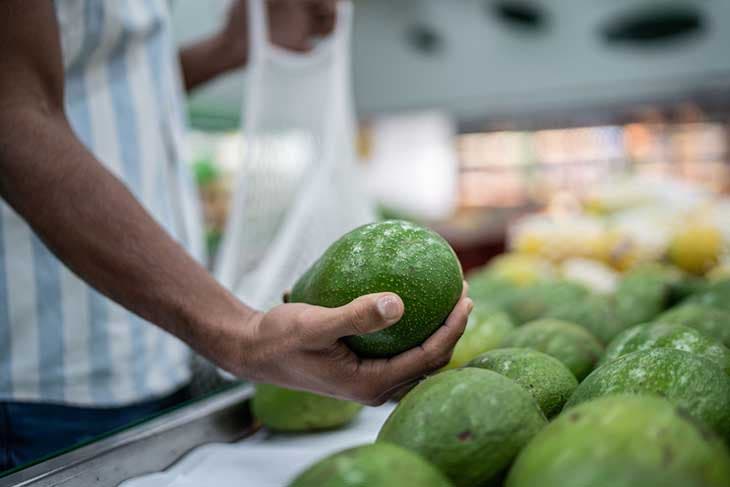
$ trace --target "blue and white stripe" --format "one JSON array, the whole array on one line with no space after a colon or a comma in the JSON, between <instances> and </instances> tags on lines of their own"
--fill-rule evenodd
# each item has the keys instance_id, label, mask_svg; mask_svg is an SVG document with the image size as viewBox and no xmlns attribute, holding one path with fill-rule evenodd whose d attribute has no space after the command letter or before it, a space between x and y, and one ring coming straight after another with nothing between
<instances>
[{"instance_id":1,"label":"blue and white stripe","mask_svg":"<svg viewBox=\"0 0 730 487\"><path fill-rule=\"evenodd\" d=\"M160 224L200 259L202 252L202 234L194 185L184 162L183 137L185 126L182 107L183 93L170 28L167 0L54 0L61 32L66 78L66 112L77 136L111 172L121 179ZM96 406L122 405L167 394L189 380L188 351L181 342L110 301L78 279L55 258L12 209L0 201L0 400L37 401Z\"/></svg>"}]
</instances>

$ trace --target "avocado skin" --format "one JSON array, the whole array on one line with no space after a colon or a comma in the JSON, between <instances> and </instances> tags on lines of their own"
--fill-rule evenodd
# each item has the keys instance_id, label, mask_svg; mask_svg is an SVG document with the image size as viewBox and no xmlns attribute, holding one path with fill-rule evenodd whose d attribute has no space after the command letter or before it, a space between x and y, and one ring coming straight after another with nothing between
<instances>
[{"instance_id":1,"label":"avocado skin","mask_svg":"<svg viewBox=\"0 0 730 487\"><path fill-rule=\"evenodd\" d=\"M535 399L547 418L551 418L559 413L567 400L578 385L576 378L564 364L552 356L527 348L503 348L490 351L480 355L466 365L469 367L476 367L494 371L513 380L526 389Z\"/></svg>"},{"instance_id":2,"label":"avocado skin","mask_svg":"<svg viewBox=\"0 0 730 487\"><path fill-rule=\"evenodd\" d=\"M557 304L547 311L542 317L560 320L575 323L586 329L604 345L628 327L617 316L611 299L605 296L597 295L589 295L579 300L571 302L567 301Z\"/></svg>"},{"instance_id":3,"label":"avocado skin","mask_svg":"<svg viewBox=\"0 0 730 487\"><path fill-rule=\"evenodd\" d=\"M568 281L556 280L552 281L540 282L528 287L520 288L514 299L508 304L507 309L517 324L523 324L546 316L549 311L564 304L575 306L590 298L590 291L582 285ZM566 319L581 324L574 320Z\"/></svg>"},{"instance_id":4,"label":"avocado skin","mask_svg":"<svg viewBox=\"0 0 730 487\"><path fill-rule=\"evenodd\" d=\"M404 303L405 311L400 321L386 329L363 335L346 337L345 341L351 349L361 357L391 357L421 344L442 325L460 298L463 285L463 275L460 264L453 250L445 240L433 231L406 221L390 220L366 225L353 230L332 244L318 260L301 276L292 289L290 301L333 308L342 306L363 295L380 292L392 292L398 294Z\"/></svg>"},{"instance_id":5,"label":"avocado skin","mask_svg":"<svg viewBox=\"0 0 730 487\"><path fill-rule=\"evenodd\" d=\"M714 362L724 370L730 377L730 350L717 339L698 330L679 324L654 322L633 327L621 333L609 344L599 365L606 363L633 352L657 348L668 348L680 350L702 356Z\"/></svg>"},{"instance_id":6,"label":"avocado skin","mask_svg":"<svg viewBox=\"0 0 730 487\"><path fill-rule=\"evenodd\" d=\"M579 381L586 377L600 360L604 350L602 344L586 329L574 323L551 319L541 319L526 324L518 328L508 335L502 343L502 347L509 348L530 348L554 357L563 363Z\"/></svg>"},{"instance_id":7,"label":"avocado skin","mask_svg":"<svg viewBox=\"0 0 730 487\"><path fill-rule=\"evenodd\" d=\"M393 443L418 453L437 467L458 487L484 485L506 469L519 451L547 422L541 410L531 395L514 381L492 371L476 368L462 368L439 373L424 380L403 398L381 428L377 440Z\"/></svg>"},{"instance_id":8,"label":"avocado skin","mask_svg":"<svg viewBox=\"0 0 730 487\"><path fill-rule=\"evenodd\" d=\"M480 311L480 306L476 303L469 319L468 324L464 333L457 343L453 351L452 358L444 369L452 369L462 366L480 354L500 347L505 338L514 330L515 326L507 314L503 312Z\"/></svg>"},{"instance_id":9,"label":"avocado skin","mask_svg":"<svg viewBox=\"0 0 730 487\"><path fill-rule=\"evenodd\" d=\"M311 466L290 483L288 487L399 487L403 486L434 487L452 487L452 485L440 471L419 456L407 450L384 442L351 448L334 454L323 459Z\"/></svg>"},{"instance_id":10,"label":"avocado skin","mask_svg":"<svg viewBox=\"0 0 730 487\"><path fill-rule=\"evenodd\" d=\"M730 443L730 378L716 363L698 355L684 351L666 348L657 348L630 353L599 367L582 381L564 407L564 413L579 404L607 395L627 393L658 395L663 397L671 403L684 409L690 415L707 425L722 437L725 441Z\"/></svg>"},{"instance_id":11,"label":"avocado skin","mask_svg":"<svg viewBox=\"0 0 730 487\"><path fill-rule=\"evenodd\" d=\"M723 280L710 283L702 290L688 297L684 302L713 307L721 309L730 312L730 279Z\"/></svg>"},{"instance_id":12,"label":"avocado skin","mask_svg":"<svg viewBox=\"0 0 730 487\"><path fill-rule=\"evenodd\" d=\"M667 310L667 311L656 318L656 322L669 323L676 323L696 329L721 341L725 346L730 347L730 310L725 310L706 305L688 302Z\"/></svg>"},{"instance_id":13,"label":"avocado skin","mask_svg":"<svg viewBox=\"0 0 730 487\"><path fill-rule=\"evenodd\" d=\"M649 322L662 312L668 306L670 297L670 287L671 281L663 274L639 270L631 272L620 281L615 294L615 312L618 319L625 329L638 324Z\"/></svg>"},{"instance_id":14,"label":"avocado skin","mask_svg":"<svg viewBox=\"0 0 730 487\"><path fill-rule=\"evenodd\" d=\"M521 452L510 471L505 487L725 487L730 484L730 457L727 449L718 437L682 409L659 397L647 395L624 395L620 394L593 400L564 412L533 438Z\"/></svg>"}]
</instances>

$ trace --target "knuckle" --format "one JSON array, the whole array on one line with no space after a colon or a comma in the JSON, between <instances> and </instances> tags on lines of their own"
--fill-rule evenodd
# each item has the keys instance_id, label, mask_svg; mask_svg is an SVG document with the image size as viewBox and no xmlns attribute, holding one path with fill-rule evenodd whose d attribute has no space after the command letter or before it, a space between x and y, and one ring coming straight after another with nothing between
<instances>
[{"instance_id":1,"label":"knuckle","mask_svg":"<svg viewBox=\"0 0 730 487\"><path fill-rule=\"evenodd\" d=\"M354 303L349 319L349 325L355 335L361 335L367 333L366 324L369 318L369 314L368 309L365 303L361 301Z\"/></svg>"},{"instance_id":2,"label":"knuckle","mask_svg":"<svg viewBox=\"0 0 730 487\"><path fill-rule=\"evenodd\" d=\"M321 328L320 324L321 318L317 316L317 313L310 310L304 310L294 317L289 329L290 335L288 338L293 340L298 343L307 344L314 340L318 339Z\"/></svg>"},{"instance_id":3,"label":"knuckle","mask_svg":"<svg viewBox=\"0 0 730 487\"><path fill-rule=\"evenodd\" d=\"M317 313L312 309L308 308L300 311L296 316L293 327L295 332L299 334L304 334L311 333L312 330L316 328L318 321Z\"/></svg>"}]
</instances>

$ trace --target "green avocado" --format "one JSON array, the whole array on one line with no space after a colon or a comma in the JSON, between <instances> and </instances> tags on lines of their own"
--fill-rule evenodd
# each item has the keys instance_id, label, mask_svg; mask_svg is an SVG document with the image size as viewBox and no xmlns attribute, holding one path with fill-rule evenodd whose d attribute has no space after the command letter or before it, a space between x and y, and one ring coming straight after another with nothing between
<instances>
[{"instance_id":1,"label":"green avocado","mask_svg":"<svg viewBox=\"0 0 730 487\"><path fill-rule=\"evenodd\" d=\"M717 308L730 312L730 279L709 283L703 290L690 296L685 302Z\"/></svg>"},{"instance_id":2,"label":"green avocado","mask_svg":"<svg viewBox=\"0 0 730 487\"><path fill-rule=\"evenodd\" d=\"M695 329L681 325L658 322L654 322L636 326L625 331L616 337L607 347L600 364L609 362L629 353L656 348L669 348L694 353L713 361L730 375L730 350L718 340Z\"/></svg>"},{"instance_id":3,"label":"green avocado","mask_svg":"<svg viewBox=\"0 0 730 487\"><path fill-rule=\"evenodd\" d=\"M551 418L560 412L564 404L578 385L576 378L565 365L553 357L535 350L524 348L504 348L490 351L481 355L469 362L468 367L476 367L494 371L513 380L526 389L533 396L547 418Z\"/></svg>"},{"instance_id":4,"label":"green avocado","mask_svg":"<svg viewBox=\"0 0 730 487\"><path fill-rule=\"evenodd\" d=\"M499 347L507 335L515 329L514 324L506 313L500 312L482 312L480 306L476 304L470 316L466 330L455 346L451 359L446 369L461 367L479 354Z\"/></svg>"},{"instance_id":5,"label":"green avocado","mask_svg":"<svg viewBox=\"0 0 730 487\"><path fill-rule=\"evenodd\" d=\"M717 339L730 348L730 311L705 305L691 303L687 303L668 310L656 318L656 322L672 323L676 323L696 329Z\"/></svg>"},{"instance_id":6,"label":"green avocado","mask_svg":"<svg viewBox=\"0 0 730 487\"><path fill-rule=\"evenodd\" d=\"M272 430L290 432L300 432L331 429L336 428L350 422L362 409L361 405L353 402L340 400L307 392L288 389L266 384L258 384L255 388L255 393L251 405L253 415L265 426Z\"/></svg>"},{"instance_id":7,"label":"green avocado","mask_svg":"<svg viewBox=\"0 0 730 487\"><path fill-rule=\"evenodd\" d=\"M543 317L551 310L556 307L567 306L571 307L583 303L590 293L587 288L577 283L557 280L558 281L542 281L526 288L520 289L508 304L507 309L518 325Z\"/></svg>"},{"instance_id":8,"label":"green avocado","mask_svg":"<svg viewBox=\"0 0 730 487\"><path fill-rule=\"evenodd\" d=\"M624 393L660 395L672 403L684 409L691 415L709 426L727 441L730 441L730 377L712 361L689 352L666 348L656 348L631 353L618 358L601 366L591 373L577 388L565 406L564 411L584 402L606 395Z\"/></svg>"},{"instance_id":9,"label":"green avocado","mask_svg":"<svg viewBox=\"0 0 730 487\"><path fill-rule=\"evenodd\" d=\"M392 444L383 442L374 444L364 445L348 449L329 456L316 463L303 472L290 483L288 487L403 487L407 486L430 487L452 487L451 482L435 467L416 454Z\"/></svg>"},{"instance_id":10,"label":"green avocado","mask_svg":"<svg viewBox=\"0 0 730 487\"><path fill-rule=\"evenodd\" d=\"M522 289L516 286L512 283L502 278L495 277L490 274L481 271L476 273L470 273L466 280L469 284L469 295L474 302L475 308L479 307L486 312L491 311L508 311L508 307L512 301L521 295Z\"/></svg>"},{"instance_id":11,"label":"green avocado","mask_svg":"<svg viewBox=\"0 0 730 487\"><path fill-rule=\"evenodd\" d=\"M461 266L453 250L445 240L433 231L406 221L393 220L365 225L349 232L330 246L325 252L295 284L290 295L290 301L333 308L345 305L360 296L372 293L389 291L399 295L405 306L404 315L399 322L381 331L358 336L347 337L346 342L353 351L364 357L389 357L420 345L442 325L460 298L463 282Z\"/></svg>"},{"instance_id":12,"label":"green avocado","mask_svg":"<svg viewBox=\"0 0 730 487\"><path fill-rule=\"evenodd\" d=\"M496 476L507 467L520 450L547 422L540 408L529 393L513 381L492 371L475 368L462 368L439 373L423 381L403 398L382 427L377 440L393 443L414 451L439 468L458 487L481 485Z\"/></svg>"},{"instance_id":13,"label":"green avocado","mask_svg":"<svg viewBox=\"0 0 730 487\"><path fill-rule=\"evenodd\" d=\"M625 323L618 319L612 302L609 297L598 295L590 295L576 301L566 301L558 304L546 311L544 318L550 318L575 323L585 328L603 343L607 343L614 337L626 328Z\"/></svg>"},{"instance_id":14,"label":"green avocado","mask_svg":"<svg viewBox=\"0 0 730 487\"><path fill-rule=\"evenodd\" d=\"M519 455L508 475L505 487L726 487L730 484L730 455L721 440L703 425L687 415L685 411L658 397L617 395L599 399L583 404L563 413L533 438Z\"/></svg>"},{"instance_id":15,"label":"green avocado","mask_svg":"<svg viewBox=\"0 0 730 487\"><path fill-rule=\"evenodd\" d=\"M579 381L589 374L599 360L603 352L603 348L599 341L590 333L582 327L573 323L550 319L542 319L528 323L517 329L506 337L502 345L503 347L530 348L554 357L563 363Z\"/></svg>"},{"instance_id":16,"label":"green avocado","mask_svg":"<svg viewBox=\"0 0 730 487\"><path fill-rule=\"evenodd\" d=\"M632 326L650 321L663 311L669 302L672 279L668 274L643 270L637 270L629 273L620 281L614 296L616 316L625 329Z\"/></svg>"}]
</instances>

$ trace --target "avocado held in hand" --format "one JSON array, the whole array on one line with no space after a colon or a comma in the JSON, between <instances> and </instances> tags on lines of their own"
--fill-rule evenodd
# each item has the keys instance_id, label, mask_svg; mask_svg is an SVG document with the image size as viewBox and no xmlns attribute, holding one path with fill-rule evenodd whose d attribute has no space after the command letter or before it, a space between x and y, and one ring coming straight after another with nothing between
<instances>
[{"instance_id":1,"label":"avocado held in hand","mask_svg":"<svg viewBox=\"0 0 730 487\"><path fill-rule=\"evenodd\" d=\"M290 301L332 308L342 306L363 295L379 292L392 292L398 294L404 303L405 312L400 321L381 331L347 338L346 342L354 352L363 357L389 357L420 345L442 325L460 298L463 284L463 274L457 257L447 242L437 234L425 228L405 221L391 220L362 226L346 234L329 247L321 257L295 284L290 295Z\"/></svg>"}]
</instances>

